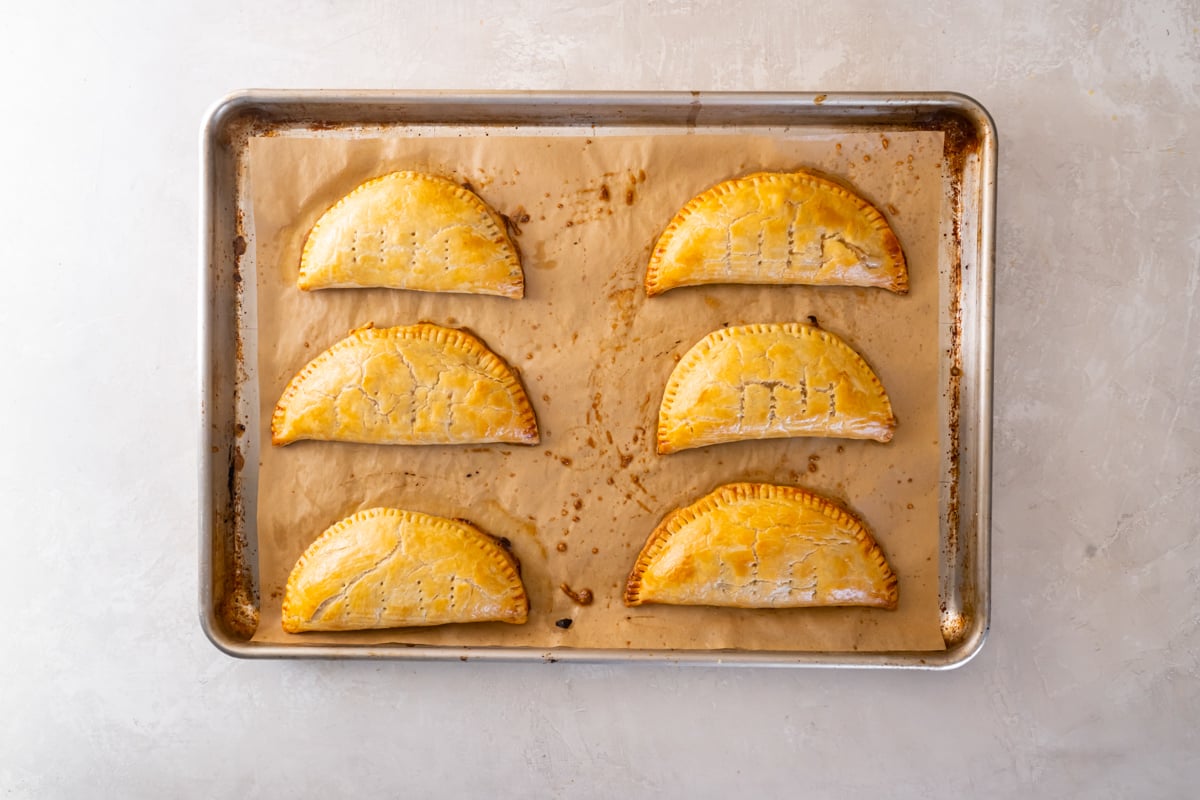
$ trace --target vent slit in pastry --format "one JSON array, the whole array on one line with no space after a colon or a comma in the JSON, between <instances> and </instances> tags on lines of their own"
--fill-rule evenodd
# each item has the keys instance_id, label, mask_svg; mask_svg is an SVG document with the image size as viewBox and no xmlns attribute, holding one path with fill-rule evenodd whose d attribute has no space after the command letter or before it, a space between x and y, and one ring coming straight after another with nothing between
<instances>
[{"instance_id":1,"label":"vent slit in pastry","mask_svg":"<svg viewBox=\"0 0 1200 800\"><path fill-rule=\"evenodd\" d=\"M832 333L803 323L749 325L715 330L690 349L675 366L663 395L658 424L658 452L663 454L730 441L801 436L819 436L890 441L896 424L889 399L875 373L858 354Z\"/></svg>"},{"instance_id":2,"label":"vent slit in pastry","mask_svg":"<svg viewBox=\"0 0 1200 800\"><path fill-rule=\"evenodd\" d=\"M377 329L369 326L355 331L310 362L289 383L275 409L271 422L273 444L284 445L301 439L386 444L444 444L502 442L536 444L539 439L534 411L515 372L477 338L463 331L423 323L414 326Z\"/></svg>"},{"instance_id":3,"label":"vent slit in pastry","mask_svg":"<svg viewBox=\"0 0 1200 800\"><path fill-rule=\"evenodd\" d=\"M444 178L404 170L380 177L362 184L324 213L312 228L303 247L297 284L301 290L346 287L380 287L424 291L487 294L516 298L523 297L523 275L517 250L501 217L474 193Z\"/></svg>"},{"instance_id":4,"label":"vent slit in pastry","mask_svg":"<svg viewBox=\"0 0 1200 800\"><path fill-rule=\"evenodd\" d=\"M438 625L450 623L496 621L520 624L527 620L528 599L521 580L519 563L498 540L468 523L392 508L377 508L355 514L331 526L301 555L288 579L283 606L283 629L290 633Z\"/></svg>"},{"instance_id":5,"label":"vent slit in pastry","mask_svg":"<svg viewBox=\"0 0 1200 800\"><path fill-rule=\"evenodd\" d=\"M871 606L894 609L898 600L897 580L879 547L859 518L824 497L794 487L744 483L724 485L691 505L668 514L646 542L627 581L624 600L629 607L650 603L758 608L818 606Z\"/></svg>"},{"instance_id":6,"label":"vent slit in pastry","mask_svg":"<svg viewBox=\"0 0 1200 800\"><path fill-rule=\"evenodd\" d=\"M758 173L718 184L689 201L669 224L655 246L645 280L647 295L655 295L676 287L720 283L876 286L901 294L908 292L907 268L901 246L884 216L871 203L837 183L805 171L786 173Z\"/></svg>"}]
</instances>

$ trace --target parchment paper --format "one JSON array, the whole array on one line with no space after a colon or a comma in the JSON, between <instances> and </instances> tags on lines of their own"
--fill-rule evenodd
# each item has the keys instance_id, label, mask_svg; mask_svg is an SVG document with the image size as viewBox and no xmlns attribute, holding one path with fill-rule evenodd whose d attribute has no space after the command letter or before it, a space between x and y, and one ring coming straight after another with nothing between
<instances>
[{"instance_id":1,"label":"parchment paper","mask_svg":"<svg viewBox=\"0 0 1200 800\"><path fill-rule=\"evenodd\" d=\"M314 132L254 138L248 164L256 252L261 454L257 520L262 606L256 641L298 641L280 630L281 590L297 557L326 527L361 508L390 506L467 519L514 544L532 606L527 625L481 624L373 632L302 635L306 642L776 650L942 650L938 601L938 257L942 140L939 132L738 134L534 135L518 130L451 136L396 130L365 137ZM799 485L836 498L867 521L899 578L898 610L834 609L749 610L622 605L621 591L636 554L661 517L724 483L745 480ZM540 446L391 447L304 441L280 449L269 444L270 412L292 375L353 328L370 321L381 327L426 321L469 328L519 371L540 421ZM879 289L727 286L679 289L649 300L641 287L650 250L663 227L688 199L716 182L749 172L810 167L843 179L887 212L909 259L911 293L901 297ZM677 359L702 337L722 325L809 320L810 315L861 353L877 372L891 397L899 425L891 444L812 438L728 444L666 456L655 455L654 434L663 387ZM524 300L383 290L300 291L294 287L305 233L328 206L366 179L398 169L426 171L468 183L493 207L517 221L527 287ZM561 583L594 592L594 604L580 607L558 588ZM554 624L565 617L575 622L568 630Z\"/></svg>"}]
</instances>

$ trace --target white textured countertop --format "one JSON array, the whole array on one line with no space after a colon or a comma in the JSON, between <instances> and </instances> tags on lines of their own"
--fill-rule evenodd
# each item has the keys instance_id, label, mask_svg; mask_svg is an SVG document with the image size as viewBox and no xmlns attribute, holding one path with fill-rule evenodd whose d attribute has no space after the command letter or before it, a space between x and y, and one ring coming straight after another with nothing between
<instances>
[{"instance_id":1,"label":"white textured countertop","mask_svg":"<svg viewBox=\"0 0 1200 800\"><path fill-rule=\"evenodd\" d=\"M980 4L744 3L737 17L718 3L611 1L550 13L542 2L436 3L71 4L25 3L6 9L0 64L8 81L0 204L5 222L0 328L6 359L0 390L5 445L0 453L0 795L6 797L361 796L704 797L737 794L904 797L1194 796L1200 772L1200 72L1200 16L1193 2L984 3ZM945 673L743 670L642 666L245 662L222 656L201 634L196 612L198 131L204 109L227 91L247 87L790 90L961 90L989 108L1001 134L997 241L993 626L983 653L961 670Z\"/></svg>"}]
</instances>

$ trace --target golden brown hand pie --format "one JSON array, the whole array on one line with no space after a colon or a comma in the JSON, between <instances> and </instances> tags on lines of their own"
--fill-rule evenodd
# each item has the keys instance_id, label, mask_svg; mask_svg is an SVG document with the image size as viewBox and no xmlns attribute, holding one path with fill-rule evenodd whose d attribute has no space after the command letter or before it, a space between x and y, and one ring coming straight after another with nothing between
<instances>
[{"instance_id":1,"label":"golden brown hand pie","mask_svg":"<svg viewBox=\"0 0 1200 800\"><path fill-rule=\"evenodd\" d=\"M810 325L793 323L749 325L716 330L691 348L676 365L668 381L659 414L658 452L663 454L718 443L750 439L816 436L890 441L895 426L890 401L880 381L861 357L835 335Z\"/></svg>"},{"instance_id":2,"label":"golden brown hand pie","mask_svg":"<svg viewBox=\"0 0 1200 800\"><path fill-rule=\"evenodd\" d=\"M881 287L902 294L908 291L907 269L901 246L883 215L869 202L837 183L803 171L787 173L758 173L720 183L689 201L670 223L655 246L645 281L647 295L655 295L676 287L718 283L841 285Z\"/></svg>"},{"instance_id":3,"label":"golden brown hand pie","mask_svg":"<svg viewBox=\"0 0 1200 800\"><path fill-rule=\"evenodd\" d=\"M288 579L283 607L283 629L289 633L438 625L449 623L497 621L519 624L527 620L528 600L519 573L519 564L500 541L467 523L398 509L376 508L354 514L329 528L299 558Z\"/></svg>"},{"instance_id":4,"label":"golden brown hand pie","mask_svg":"<svg viewBox=\"0 0 1200 800\"><path fill-rule=\"evenodd\" d=\"M367 181L340 200L320 217L306 238L301 258L298 285L301 290L344 287L382 287L424 291L487 294L518 298L523 296L523 275L516 249L507 234L504 221L475 194L444 178L404 170Z\"/></svg>"},{"instance_id":5,"label":"golden brown hand pie","mask_svg":"<svg viewBox=\"0 0 1200 800\"><path fill-rule=\"evenodd\" d=\"M310 362L290 382L275 409L272 420L272 444L283 445L302 439L385 444L445 444L498 442L536 444L539 439L534 411L514 371L478 339L463 331L425 323L410 326L378 329L369 326L355 331Z\"/></svg>"},{"instance_id":6,"label":"golden brown hand pie","mask_svg":"<svg viewBox=\"0 0 1200 800\"><path fill-rule=\"evenodd\" d=\"M881 551L860 520L830 500L794 487L747 483L725 485L691 505L668 514L646 542L629 577L624 600L629 607L647 603L764 608L812 606L872 606L893 609L898 601L897 580Z\"/></svg>"}]
</instances>

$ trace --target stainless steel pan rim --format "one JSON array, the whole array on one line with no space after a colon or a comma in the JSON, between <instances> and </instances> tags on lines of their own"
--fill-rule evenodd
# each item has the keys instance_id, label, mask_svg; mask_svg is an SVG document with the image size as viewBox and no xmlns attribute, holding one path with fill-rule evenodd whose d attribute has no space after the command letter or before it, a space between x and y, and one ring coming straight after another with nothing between
<instances>
[{"instance_id":1,"label":"stainless steel pan rim","mask_svg":"<svg viewBox=\"0 0 1200 800\"><path fill-rule=\"evenodd\" d=\"M997 142L995 123L980 102L955 92L916 93L486 92L406 92L347 90L244 90L215 102L205 115L201 133L199 316L200 449L199 480L199 600L201 629L219 650L239 658L397 659L423 661L488 661L560 663L645 662L711 666L899 668L937 670L961 667L981 652L990 624L991 419L993 339L993 279ZM229 585L238 586L234 603L256 603L253 545L235 522L238 473L233 459L233 410L220 402L231 397L236 379L222 373L225 355L236 335L230 299L239 295L221 270L234 270L235 197L236 133L248 128L322 123L340 125L443 121L570 126L588 125L713 125L732 118L743 124L923 126L957 121L975 141L962 166L964 184L959 208L966 230L960 243L963 378L960 391L958 524L943 552L942 583L947 650L927 652L848 652L625 650L499 647L274 645L242 640L220 611L231 602Z\"/></svg>"}]
</instances>

